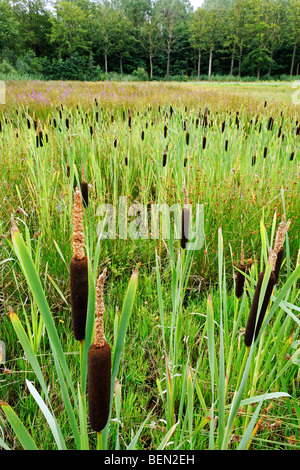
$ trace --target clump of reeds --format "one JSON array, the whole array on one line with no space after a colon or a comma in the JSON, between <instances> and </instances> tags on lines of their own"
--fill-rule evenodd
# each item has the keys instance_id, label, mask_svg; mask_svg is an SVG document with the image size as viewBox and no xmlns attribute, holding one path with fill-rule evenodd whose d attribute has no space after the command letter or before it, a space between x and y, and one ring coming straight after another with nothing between
<instances>
[{"instance_id":1,"label":"clump of reeds","mask_svg":"<svg viewBox=\"0 0 300 470\"><path fill-rule=\"evenodd\" d=\"M244 291L244 287L245 279L244 273L246 272L246 268L244 258L244 253L243 242L242 240L241 249L241 253L240 262L238 266L238 270L236 274L235 291L236 297L239 298L241 297Z\"/></svg>"},{"instance_id":2,"label":"clump of reeds","mask_svg":"<svg viewBox=\"0 0 300 470\"><path fill-rule=\"evenodd\" d=\"M256 339L260 330L272 293L274 287L277 281L281 264L280 259L284 242L285 235L289 227L290 222L285 223L285 219L283 219L279 226L277 231L274 245L274 249L270 252L269 261L272 265L272 270L269 278L264 297L262 301L261 308L258 319L257 318L258 309L261 290L266 270L262 271L258 279L252 302L250 309L249 315L244 338L246 346L248 347L252 344L253 338Z\"/></svg>"},{"instance_id":3,"label":"clump of reeds","mask_svg":"<svg viewBox=\"0 0 300 470\"><path fill-rule=\"evenodd\" d=\"M103 320L105 310L103 298L103 290L106 274L106 267L103 272L98 278L96 288L96 303L95 336L94 341L91 345L88 352L88 370L87 374L88 386L89 419L92 429L98 433L103 430L107 422L109 416L110 400L111 378L111 349L105 338Z\"/></svg>"},{"instance_id":4,"label":"clump of reeds","mask_svg":"<svg viewBox=\"0 0 300 470\"><path fill-rule=\"evenodd\" d=\"M82 198L79 190L76 186L74 197L73 218L73 256L70 262L69 271L70 269L71 312L72 310L72 326L75 339L81 342L85 337L85 331L87 311L88 295L88 269L87 258L84 249L84 237L82 219Z\"/></svg>"}]
</instances>

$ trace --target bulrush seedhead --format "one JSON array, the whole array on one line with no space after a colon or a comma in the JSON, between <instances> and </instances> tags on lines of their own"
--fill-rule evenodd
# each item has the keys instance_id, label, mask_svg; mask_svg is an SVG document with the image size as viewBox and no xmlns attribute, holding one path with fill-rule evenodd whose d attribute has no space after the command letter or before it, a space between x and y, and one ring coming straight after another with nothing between
<instances>
[{"instance_id":1,"label":"bulrush seedhead","mask_svg":"<svg viewBox=\"0 0 300 470\"><path fill-rule=\"evenodd\" d=\"M182 210L181 225L181 246L184 250L185 249L188 242L188 238L190 221L190 212L187 206L188 204L188 195L185 183L183 183L184 199L184 206Z\"/></svg>"},{"instance_id":2,"label":"bulrush seedhead","mask_svg":"<svg viewBox=\"0 0 300 470\"><path fill-rule=\"evenodd\" d=\"M81 188L81 192L83 200L84 206L87 207L88 207L88 184L85 178L85 175L83 163L82 164L82 177Z\"/></svg>"},{"instance_id":3,"label":"bulrush seedhead","mask_svg":"<svg viewBox=\"0 0 300 470\"><path fill-rule=\"evenodd\" d=\"M243 242L242 240L241 247L241 255L240 262L238 266L238 270L236 275L236 279L235 292L237 298L241 297L244 291L244 287L245 277L243 273L247 272L246 271L246 268L244 258L244 253Z\"/></svg>"}]
</instances>

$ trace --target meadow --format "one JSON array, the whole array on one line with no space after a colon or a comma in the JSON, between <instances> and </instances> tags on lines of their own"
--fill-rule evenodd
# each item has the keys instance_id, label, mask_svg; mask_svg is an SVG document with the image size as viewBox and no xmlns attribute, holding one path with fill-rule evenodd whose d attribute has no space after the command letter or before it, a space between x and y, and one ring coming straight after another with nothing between
<instances>
[{"instance_id":1,"label":"meadow","mask_svg":"<svg viewBox=\"0 0 300 470\"><path fill-rule=\"evenodd\" d=\"M291 84L143 83L31 82L6 82L6 104L0 106L0 310L2 353L0 376L0 446L6 449L91 449L198 450L216 449L300 450L299 351L299 284L300 266L299 224L300 122L299 105L293 103ZM184 249L172 230L170 237L120 238L102 237L97 228L102 220L99 206L110 204L119 210L119 196L125 197L129 205L138 203L150 209L153 204L203 205L203 226L197 226L193 209L190 220L204 235L203 246L197 250ZM99 433L92 428L89 417L87 352L94 339L97 277L105 270L106 276L103 291L105 336L112 353L109 414L106 426ZM79 341L74 338L71 312L70 265L74 224L75 187L82 191L82 223L88 270L88 300L85 338ZM270 258L281 221L291 224L282 238L284 250L279 277L272 287L263 322L257 337L249 345L245 344L245 332L259 277L263 271L272 277ZM236 296L237 276L242 273L244 282L241 296ZM262 286L258 308L262 309L262 300L269 287L267 277ZM88 192L88 203L84 203L83 182ZM136 218L128 214L129 223Z\"/></svg>"}]
</instances>

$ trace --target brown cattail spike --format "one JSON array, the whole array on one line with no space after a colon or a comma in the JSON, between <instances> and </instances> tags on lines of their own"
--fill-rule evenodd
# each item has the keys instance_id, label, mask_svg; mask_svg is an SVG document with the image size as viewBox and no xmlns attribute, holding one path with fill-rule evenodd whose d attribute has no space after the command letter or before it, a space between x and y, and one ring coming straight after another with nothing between
<instances>
[{"instance_id":1,"label":"brown cattail spike","mask_svg":"<svg viewBox=\"0 0 300 470\"><path fill-rule=\"evenodd\" d=\"M235 293L237 298L239 298L243 295L245 278L244 274L246 271L246 267L244 261L244 255L243 242L242 240L241 251L241 256L240 263L238 266L238 270L236 276Z\"/></svg>"},{"instance_id":2,"label":"brown cattail spike","mask_svg":"<svg viewBox=\"0 0 300 470\"><path fill-rule=\"evenodd\" d=\"M88 293L88 276L87 257L85 256L81 260L74 257L71 259L69 268L70 272L71 309L72 311L72 325L74 337L78 341L84 340L85 336L86 319L87 315Z\"/></svg>"},{"instance_id":3,"label":"brown cattail spike","mask_svg":"<svg viewBox=\"0 0 300 470\"><path fill-rule=\"evenodd\" d=\"M82 163L82 178L81 187L81 191L83 202L85 207L88 207L88 184L85 179L84 167Z\"/></svg>"},{"instance_id":4,"label":"brown cattail spike","mask_svg":"<svg viewBox=\"0 0 300 470\"><path fill-rule=\"evenodd\" d=\"M188 208L186 207L188 204L188 195L187 190L185 184L183 184L184 198L184 207L182 210L181 225L181 246L184 250L185 249L188 242L188 238L190 221L190 212Z\"/></svg>"},{"instance_id":5,"label":"brown cattail spike","mask_svg":"<svg viewBox=\"0 0 300 470\"><path fill-rule=\"evenodd\" d=\"M167 162L167 154L165 151L163 154L163 167L165 167Z\"/></svg>"},{"instance_id":6,"label":"brown cattail spike","mask_svg":"<svg viewBox=\"0 0 300 470\"><path fill-rule=\"evenodd\" d=\"M276 277L276 284L278 281L279 275L281 267L283 261L284 253L284 247L282 247L278 252L276 261L274 269L275 279Z\"/></svg>"},{"instance_id":7,"label":"brown cattail spike","mask_svg":"<svg viewBox=\"0 0 300 470\"><path fill-rule=\"evenodd\" d=\"M104 332L103 321L104 311L103 290L106 273L106 268L98 279L96 289L96 306L95 337L94 342L90 347L88 353L88 392L89 414L89 418L92 429L97 432L102 431L106 424L109 416L111 380L111 349L105 339Z\"/></svg>"}]
</instances>

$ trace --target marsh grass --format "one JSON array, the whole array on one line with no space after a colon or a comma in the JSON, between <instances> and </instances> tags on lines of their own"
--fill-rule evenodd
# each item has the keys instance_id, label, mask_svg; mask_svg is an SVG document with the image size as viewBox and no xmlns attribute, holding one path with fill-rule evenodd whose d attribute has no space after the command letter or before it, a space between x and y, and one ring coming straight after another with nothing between
<instances>
[{"instance_id":1,"label":"marsh grass","mask_svg":"<svg viewBox=\"0 0 300 470\"><path fill-rule=\"evenodd\" d=\"M71 255L73 189L82 183L82 167L89 186L89 204L84 209L85 240L90 266L109 270L106 291L106 332L109 345L117 346L123 301L133 269L139 264L139 282L134 309L122 340L126 353L120 355L116 387L113 391L109 431L103 433L102 446L109 448L170 448L193 449L222 448L297 448L299 435L299 401L297 397L299 374L298 348L299 316L298 252L299 214L298 182L299 178L299 154L296 130L297 112L291 105L263 100L230 90L189 85L144 84L64 84L72 89L61 104L57 83L49 83L49 104L34 102L25 94L37 85L46 94L46 84L12 83L12 90L1 117L1 180L0 229L1 339L7 344L7 361L1 371L0 396L18 415L39 448L51 449L61 442L68 448L96 447L96 436L88 426L84 396L76 386L85 383L86 370L80 363L80 351L72 335L68 266ZM180 249L179 240L98 240L96 230L100 217L96 209L104 202L118 205L118 195L126 195L129 203L183 203L183 182L187 188L191 204L203 203L205 212L205 239L203 249L193 252ZM261 334L251 351L246 352L243 337L258 275L264 269L277 224L284 212L291 221L280 278L274 290ZM51 320L50 328L64 353L58 358L36 295L30 288L10 237L11 213L23 237L26 249L40 281ZM49 433L39 399L26 379L47 396L48 388L38 386L36 373L13 326L27 338L32 361L38 360L41 376L51 391L49 406L57 420L58 434ZM235 267L239 264L241 240L244 244L246 270L244 294L237 300L234 289ZM1 436L10 447L20 448L6 414L1 414ZM63 396L59 360L63 361L70 391ZM36 147L36 136L40 130L44 133L43 146ZM270 114L274 120L272 130L267 130ZM70 396L71 404L62 406L62 398L67 401ZM87 358L87 344L81 353ZM78 420L73 419L73 404ZM9 317L9 305L15 313Z\"/></svg>"}]
</instances>

